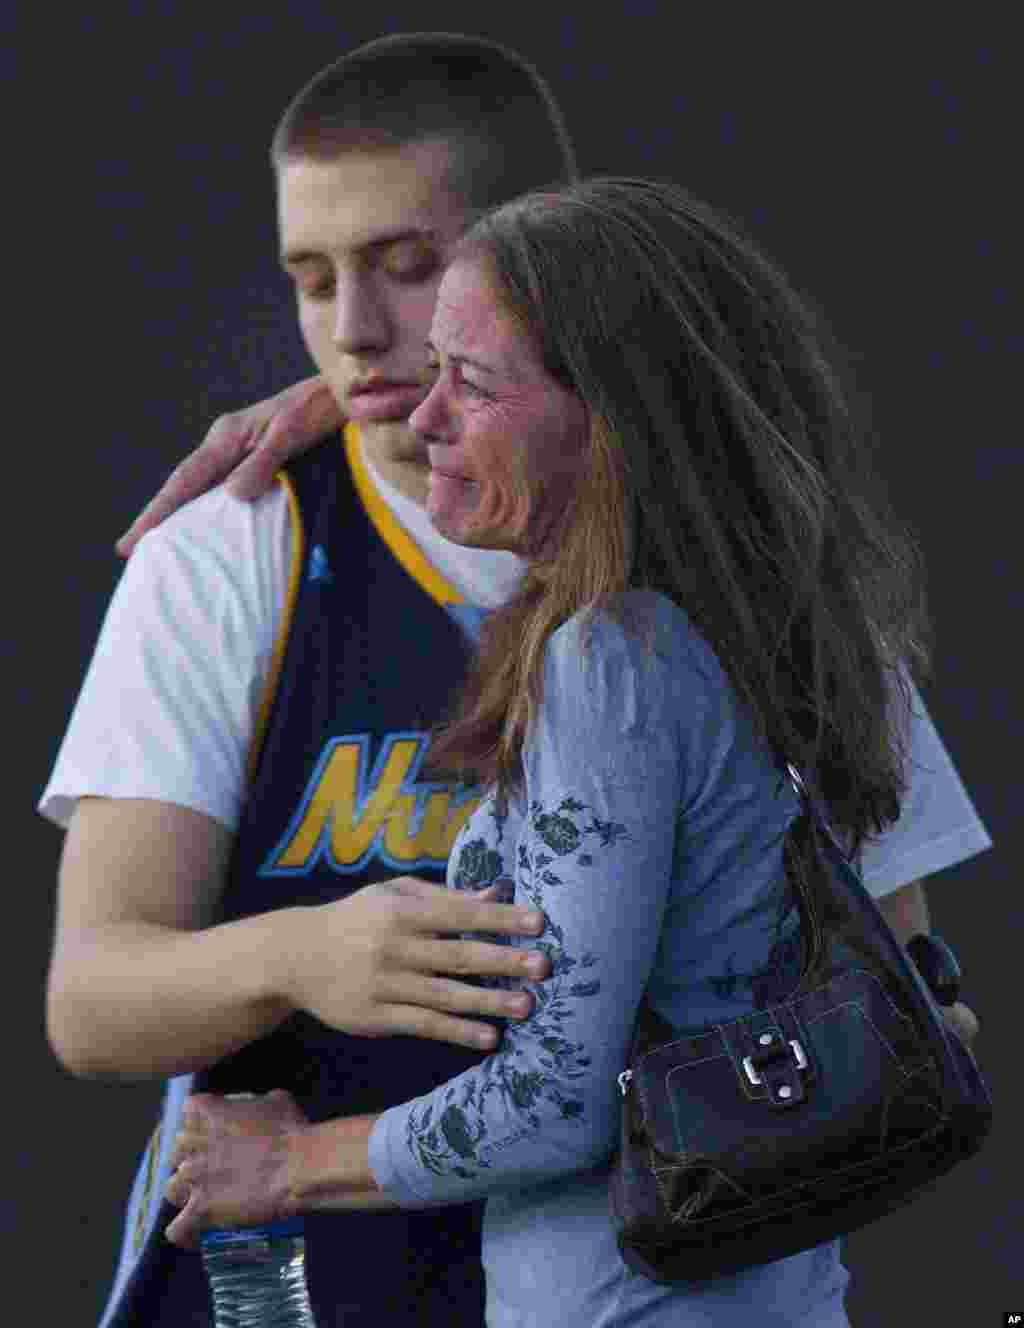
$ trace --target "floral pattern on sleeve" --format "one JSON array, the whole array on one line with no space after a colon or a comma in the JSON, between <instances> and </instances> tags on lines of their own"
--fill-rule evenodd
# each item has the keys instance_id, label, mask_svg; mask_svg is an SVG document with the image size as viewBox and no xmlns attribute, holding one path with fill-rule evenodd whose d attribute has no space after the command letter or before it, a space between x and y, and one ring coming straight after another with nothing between
<instances>
[{"instance_id":1,"label":"floral pattern on sleeve","mask_svg":"<svg viewBox=\"0 0 1024 1328\"><path fill-rule=\"evenodd\" d=\"M424 1167L438 1175L453 1174L468 1180L492 1165L490 1157L541 1129L542 1112L564 1122L581 1122L587 1109L575 1083L585 1077L591 1061L584 1043L574 1039L573 1028L581 1003L601 991L598 956L591 952L575 954L566 946L564 932L547 907L552 893L567 885L565 871L594 867L596 856L629 834L625 826L596 817L578 800L567 796L554 806L531 802L516 846L515 881L523 895L545 915L545 929L529 948L547 951L552 961L552 975L542 982L529 984L536 1006L528 1021L506 1024L501 1049L444 1091L439 1103L436 1095L408 1113L405 1142ZM456 889L482 888L500 880L506 869L505 817L497 815L492 799L485 799L468 823L454 850L449 871L450 884ZM519 987L515 979L504 979L511 986Z\"/></svg>"}]
</instances>

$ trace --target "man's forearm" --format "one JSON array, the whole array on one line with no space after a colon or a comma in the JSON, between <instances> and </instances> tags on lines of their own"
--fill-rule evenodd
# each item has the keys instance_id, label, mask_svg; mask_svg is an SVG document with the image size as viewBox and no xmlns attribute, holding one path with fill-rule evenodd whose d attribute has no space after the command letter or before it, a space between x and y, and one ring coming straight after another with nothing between
<instances>
[{"instance_id":1,"label":"man's forearm","mask_svg":"<svg viewBox=\"0 0 1024 1328\"><path fill-rule=\"evenodd\" d=\"M125 1079L172 1076L204 1068L275 1028L292 1010L276 989L273 975L279 965L287 909L197 931L181 931L140 922L111 924L87 940L79 940L75 964L65 966L66 977L50 990L48 1016L51 1043L69 1070L86 1077Z\"/></svg>"},{"instance_id":2,"label":"man's forearm","mask_svg":"<svg viewBox=\"0 0 1024 1328\"><path fill-rule=\"evenodd\" d=\"M916 934L930 932L930 917L923 881L913 881L876 900L880 911L899 942L904 945Z\"/></svg>"}]
</instances>

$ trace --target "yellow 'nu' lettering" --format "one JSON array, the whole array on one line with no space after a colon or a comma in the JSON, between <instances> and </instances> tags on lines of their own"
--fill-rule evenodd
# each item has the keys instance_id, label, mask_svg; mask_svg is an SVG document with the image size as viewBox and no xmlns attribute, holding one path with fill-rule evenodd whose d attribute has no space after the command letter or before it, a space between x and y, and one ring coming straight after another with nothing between
<instances>
[{"instance_id":1,"label":"yellow 'nu' lettering","mask_svg":"<svg viewBox=\"0 0 1024 1328\"><path fill-rule=\"evenodd\" d=\"M356 810L362 743L354 742L337 743L309 796L300 824L273 864L276 869L295 869L310 865L327 826L334 866L344 869L362 860L383 828L382 852L400 862L431 858L441 863L447 858L457 833L479 803L479 798L467 798L453 809L451 794L437 790L426 795L419 827L415 834L410 833L418 800L423 800L423 791L401 791L420 752L422 739L402 738L392 743L384 764L360 812Z\"/></svg>"},{"instance_id":2,"label":"yellow 'nu' lettering","mask_svg":"<svg viewBox=\"0 0 1024 1328\"><path fill-rule=\"evenodd\" d=\"M420 828L416 835L409 836L409 817L393 815L388 823L383 842L384 851L391 857L401 861L412 861L425 856L443 860L447 858L462 826L479 804L479 797L468 799L453 810L451 806L451 795L447 792L435 792L428 796Z\"/></svg>"}]
</instances>

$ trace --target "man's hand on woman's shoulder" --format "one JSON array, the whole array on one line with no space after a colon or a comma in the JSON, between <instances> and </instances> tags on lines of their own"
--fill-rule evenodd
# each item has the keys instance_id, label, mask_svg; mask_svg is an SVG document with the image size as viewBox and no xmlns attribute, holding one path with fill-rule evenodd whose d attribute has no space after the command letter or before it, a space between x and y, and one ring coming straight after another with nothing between
<instances>
[{"instance_id":1,"label":"man's hand on woman's shoulder","mask_svg":"<svg viewBox=\"0 0 1024 1328\"><path fill-rule=\"evenodd\" d=\"M175 469L115 546L120 556L128 558L141 537L184 504L225 481L233 496L250 501L270 490L276 474L289 458L305 451L344 422L336 402L322 377L316 376L293 385L273 397L218 418L211 427L201 445L188 455Z\"/></svg>"}]
</instances>

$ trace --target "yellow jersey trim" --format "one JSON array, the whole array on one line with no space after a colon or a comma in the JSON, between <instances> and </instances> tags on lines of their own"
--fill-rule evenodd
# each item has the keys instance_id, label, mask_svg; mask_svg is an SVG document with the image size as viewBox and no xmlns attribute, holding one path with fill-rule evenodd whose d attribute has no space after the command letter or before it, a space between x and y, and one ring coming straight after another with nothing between
<instances>
[{"instance_id":1,"label":"yellow jersey trim","mask_svg":"<svg viewBox=\"0 0 1024 1328\"><path fill-rule=\"evenodd\" d=\"M343 430L343 444L358 496L370 521L397 561L419 586L440 605L464 603L463 596L427 559L390 510L371 480L362 455L358 426L350 421ZM292 536L291 568L284 613L275 644L269 674L262 699L247 763L247 780L253 779L279 684L301 582L301 575L305 552L305 535L297 495L290 478L283 469L275 476L284 488L288 499Z\"/></svg>"},{"instance_id":2,"label":"yellow jersey trim","mask_svg":"<svg viewBox=\"0 0 1024 1328\"><path fill-rule=\"evenodd\" d=\"M440 605L464 603L463 596L429 561L398 521L373 484L362 456L358 426L350 421L344 428L344 446L357 492L369 519L396 559L417 584Z\"/></svg>"},{"instance_id":3,"label":"yellow jersey trim","mask_svg":"<svg viewBox=\"0 0 1024 1328\"><path fill-rule=\"evenodd\" d=\"M247 765L247 779L252 782L268 725L271 711L279 683L301 581L301 574L304 558L305 537L299 504L291 479L283 470L275 477L284 487L288 500L292 538L291 568L283 616L274 648L269 674L261 703Z\"/></svg>"}]
</instances>

